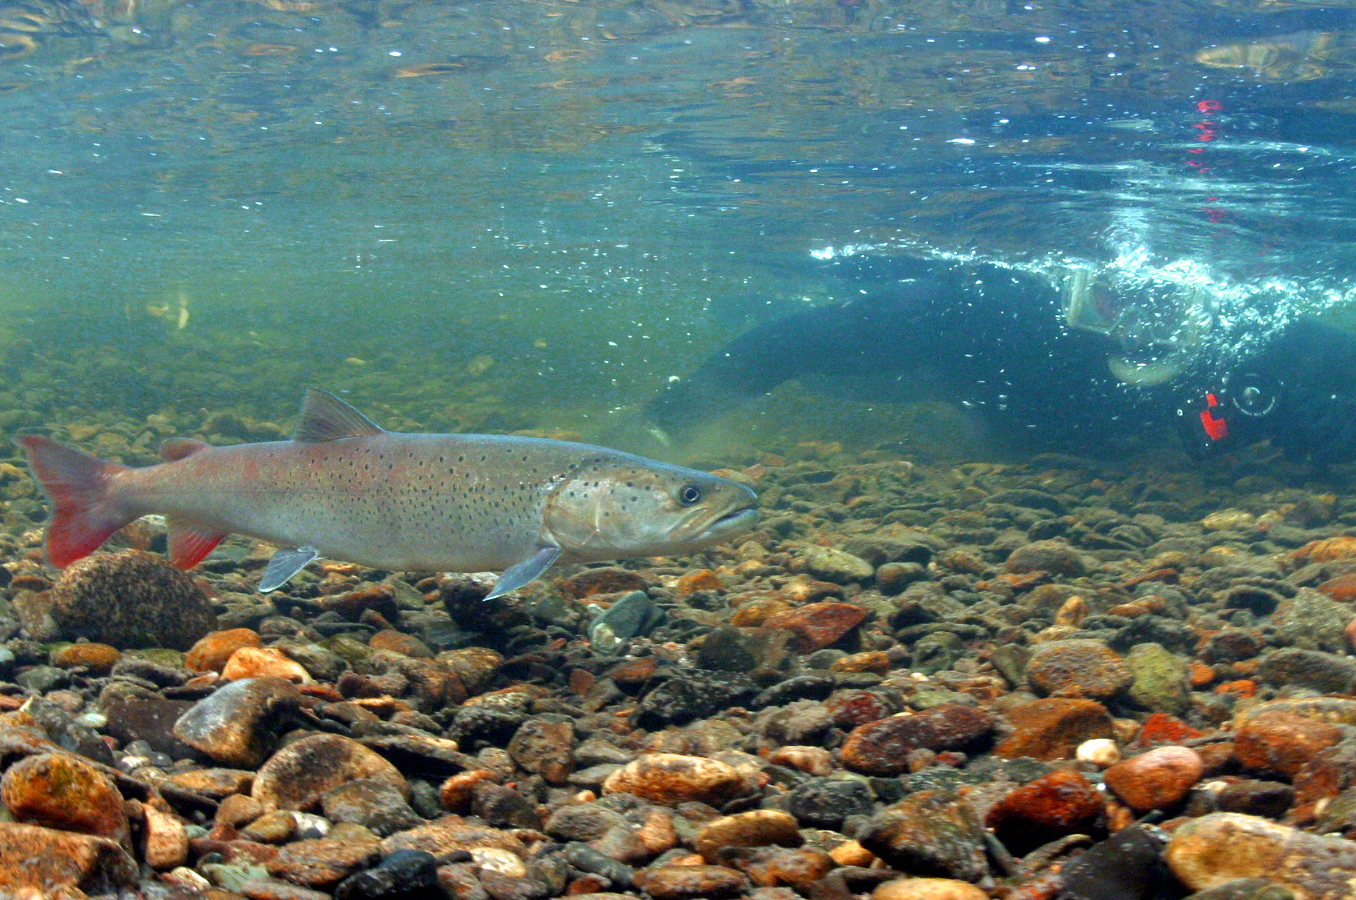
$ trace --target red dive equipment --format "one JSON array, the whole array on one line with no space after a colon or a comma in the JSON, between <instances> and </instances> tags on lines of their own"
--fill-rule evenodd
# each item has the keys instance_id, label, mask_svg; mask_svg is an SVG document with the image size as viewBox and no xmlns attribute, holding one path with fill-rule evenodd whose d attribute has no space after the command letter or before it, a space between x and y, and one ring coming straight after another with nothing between
<instances>
[{"instance_id":1,"label":"red dive equipment","mask_svg":"<svg viewBox=\"0 0 1356 900\"><path fill-rule=\"evenodd\" d=\"M1227 380L1216 390L1206 392L1202 398L1179 407L1177 411L1177 424L1185 448L1190 455L1198 458L1216 450L1228 441L1246 421L1260 419L1274 412L1280 400L1284 385L1276 379L1254 373L1246 373Z\"/></svg>"}]
</instances>

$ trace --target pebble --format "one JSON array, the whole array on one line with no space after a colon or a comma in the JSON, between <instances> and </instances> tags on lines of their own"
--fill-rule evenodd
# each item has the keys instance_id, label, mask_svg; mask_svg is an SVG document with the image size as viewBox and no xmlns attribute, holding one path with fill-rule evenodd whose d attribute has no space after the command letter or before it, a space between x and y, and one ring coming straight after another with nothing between
<instances>
[{"instance_id":1,"label":"pebble","mask_svg":"<svg viewBox=\"0 0 1356 900\"><path fill-rule=\"evenodd\" d=\"M1112 739L1114 735L1112 719L1106 708L1096 701L1080 699L1046 698L1007 709L1004 714L1013 730L994 747L995 756L1011 759L1027 756L1042 760L1068 759L1083 742L1095 739Z\"/></svg>"},{"instance_id":2,"label":"pebble","mask_svg":"<svg viewBox=\"0 0 1356 900\"><path fill-rule=\"evenodd\" d=\"M1134 645L1123 661L1131 673L1131 681L1126 691L1128 697L1138 708L1171 713L1184 713L1189 707L1192 687L1189 667L1183 659L1157 643L1143 643Z\"/></svg>"},{"instance_id":3,"label":"pebble","mask_svg":"<svg viewBox=\"0 0 1356 900\"><path fill-rule=\"evenodd\" d=\"M204 768L180 772L169 777L168 781L187 790L213 798L226 798L231 795L249 791L255 773L238 769L216 768Z\"/></svg>"},{"instance_id":4,"label":"pebble","mask_svg":"<svg viewBox=\"0 0 1356 900\"><path fill-rule=\"evenodd\" d=\"M863 779L838 777L834 778L816 778L793 789L787 797L787 810L801 823L809 827L841 830L849 816L870 816L876 810L876 802L871 790Z\"/></svg>"},{"instance_id":5,"label":"pebble","mask_svg":"<svg viewBox=\"0 0 1356 900\"><path fill-rule=\"evenodd\" d=\"M21 821L107 838L125 844L129 836L129 827L122 796L109 777L90 764L73 755L62 753L44 753L21 759L9 767L0 781L0 800L13 816Z\"/></svg>"},{"instance_id":6,"label":"pebble","mask_svg":"<svg viewBox=\"0 0 1356 900\"><path fill-rule=\"evenodd\" d=\"M1256 677L1259 681L1281 687L1293 685L1322 693L1349 693L1356 682L1356 662L1346 657L1331 653L1294 647L1286 647L1269 652L1262 656L1256 669Z\"/></svg>"},{"instance_id":7,"label":"pebble","mask_svg":"<svg viewBox=\"0 0 1356 900\"><path fill-rule=\"evenodd\" d=\"M795 634L800 652L808 653L835 644L867 618L868 610L852 604L831 601L811 603L769 616L761 624L768 629L784 629Z\"/></svg>"},{"instance_id":8,"label":"pebble","mask_svg":"<svg viewBox=\"0 0 1356 900\"><path fill-rule=\"evenodd\" d=\"M1118 831L1109 838L1096 844L1064 866L1062 874L1063 887L1058 900L1140 900L1179 895L1180 887L1166 870L1162 856L1167 839L1161 829L1151 825L1135 824Z\"/></svg>"},{"instance_id":9,"label":"pebble","mask_svg":"<svg viewBox=\"0 0 1356 900\"><path fill-rule=\"evenodd\" d=\"M867 561L849 552L832 547L810 544L799 548L796 557L797 564L811 574L826 581L842 584L871 581L875 573L875 568Z\"/></svg>"},{"instance_id":10,"label":"pebble","mask_svg":"<svg viewBox=\"0 0 1356 900\"><path fill-rule=\"evenodd\" d=\"M290 681L279 678L250 678L227 683L186 711L174 724L173 733L180 741L211 758L229 766L252 768L261 764L271 751L281 724L286 722L300 706L302 696Z\"/></svg>"},{"instance_id":11,"label":"pebble","mask_svg":"<svg viewBox=\"0 0 1356 900\"><path fill-rule=\"evenodd\" d=\"M748 792L748 786L739 772L729 765L714 759L670 753L646 754L622 767L608 777L603 786L604 794L628 793L655 803L672 806L692 800L717 806Z\"/></svg>"},{"instance_id":12,"label":"pebble","mask_svg":"<svg viewBox=\"0 0 1356 900\"><path fill-rule=\"evenodd\" d=\"M183 865L187 862L189 853L189 841L185 825L177 816L146 805L143 810L141 845L141 857L149 867L159 870L169 870Z\"/></svg>"},{"instance_id":13,"label":"pebble","mask_svg":"<svg viewBox=\"0 0 1356 900\"><path fill-rule=\"evenodd\" d=\"M771 764L791 767L810 775L819 776L827 776L833 772L833 759L829 751L821 747L788 745L777 748L769 754L768 760Z\"/></svg>"},{"instance_id":14,"label":"pebble","mask_svg":"<svg viewBox=\"0 0 1356 900\"><path fill-rule=\"evenodd\" d=\"M643 590L634 590L624 595L598 614L588 626L586 631L589 641L600 653L616 653L628 640L647 634L661 622L664 616L662 611Z\"/></svg>"},{"instance_id":15,"label":"pebble","mask_svg":"<svg viewBox=\"0 0 1356 900\"><path fill-rule=\"evenodd\" d=\"M988 811L983 822L1013 852L1023 854L1043 844L1069 834L1090 832L1103 812L1106 803L1101 793L1078 770L1058 769L1018 787L1001 797Z\"/></svg>"},{"instance_id":16,"label":"pebble","mask_svg":"<svg viewBox=\"0 0 1356 900\"><path fill-rule=\"evenodd\" d=\"M1240 765L1250 772L1265 775L1278 775L1292 779L1310 759L1322 750L1335 745L1342 740L1342 730L1337 726L1316 718L1293 714L1282 709L1270 709L1250 716L1235 729L1234 754Z\"/></svg>"},{"instance_id":17,"label":"pebble","mask_svg":"<svg viewBox=\"0 0 1356 900\"><path fill-rule=\"evenodd\" d=\"M836 865L831 856L821 849L809 847L795 849L778 847L760 847L747 849L729 855L730 864L747 875L753 884L763 888L787 887L802 893L811 892Z\"/></svg>"},{"instance_id":18,"label":"pebble","mask_svg":"<svg viewBox=\"0 0 1356 900\"><path fill-rule=\"evenodd\" d=\"M1356 557L1356 537L1343 535L1329 538L1313 541L1294 551L1293 556L1298 559L1311 562L1328 562Z\"/></svg>"},{"instance_id":19,"label":"pebble","mask_svg":"<svg viewBox=\"0 0 1356 900\"><path fill-rule=\"evenodd\" d=\"M262 646L261 636L255 631L247 627L211 632L195 642L185 655L184 663L186 668L194 672L220 672L227 662L236 651L246 647L257 648Z\"/></svg>"},{"instance_id":20,"label":"pebble","mask_svg":"<svg viewBox=\"0 0 1356 900\"><path fill-rule=\"evenodd\" d=\"M253 783L251 795L266 808L304 811L319 806L326 792L355 779L372 778L384 781L393 786L405 797L409 797L409 786L403 775L387 759L352 739L338 735L315 733L288 744L278 751L261 766Z\"/></svg>"},{"instance_id":21,"label":"pebble","mask_svg":"<svg viewBox=\"0 0 1356 900\"><path fill-rule=\"evenodd\" d=\"M431 853L415 850L402 850L385 855L377 865L372 868L354 875L339 884L334 895L336 900L374 900L412 895L416 897L430 893L438 886L437 859Z\"/></svg>"},{"instance_id":22,"label":"pebble","mask_svg":"<svg viewBox=\"0 0 1356 900\"><path fill-rule=\"evenodd\" d=\"M311 682L311 677L305 668L276 648L243 646L234 651L221 670L222 678L228 681L246 679L269 678L281 679L299 684Z\"/></svg>"},{"instance_id":23,"label":"pebble","mask_svg":"<svg viewBox=\"0 0 1356 900\"><path fill-rule=\"evenodd\" d=\"M186 649L217 626L211 601L193 579L161 558L139 550L126 550L115 553L96 552L66 567L50 592L51 612L63 633L73 637L81 636L120 648L159 647Z\"/></svg>"},{"instance_id":24,"label":"pebble","mask_svg":"<svg viewBox=\"0 0 1356 900\"><path fill-rule=\"evenodd\" d=\"M267 863L269 875L303 886L321 888L333 885L357 871L366 867L379 856L378 845L375 839L359 840L322 838L295 841L282 847L274 858Z\"/></svg>"},{"instance_id":25,"label":"pebble","mask_svg":"<svg viewBox=\"0 0 1356 900\"><path fill-rule=\"evenodd\" d=\"M615 566L605 566L588 569L556 582L556 588L567 598L578 600L601 594L619 594L625 592L643 592L649 585L642 574L631 570Z\"/></svg>"},{"instance_id":26,"label":"pebble","mask_svg":"<svg viewBox=\"0 0 1356 900\"><path fill-rule=\"evenodd\" d=\"M173 730L176 721L193 706L192 701L166 699L155 692L123 680L113 680L100 691L96 709L108 720L104 730L108 735L125 744L136 740L144 741L151 749L179 758L193 757L193 750L177 738Z\"/></svg>"},{"instance_id":27,"label":"pebble","mask_svg":"<svg viewBox=\"0 0 1356 900\"><path fill-rule=\"evenodd\" d=\"M96 893L112 893L137 887L139 874L136 862L115 840L32 825L0 821L0 896L19 898L83 897L81 890Z\"/></svg>"},{"instance_id":28,"label":"pebble","mask_svg":"<svg viewBox=\"0 0 1356 900\"><path fill-rule=\"evenodd\" d=\"M680 598L685 597L695 592L704 590L717 591L724 589L724 584L716 573L709 569L697 569L680 576L675 585L675 592Z\"/></svg>"},{"instance_id":29,"label":"pebble","mask_svg":"<svg viewBox=\"0 0 1356 900\"><path fill-rule=\"evenodd\" d=\"M1165 809L1179 803L1204 774L1204 762L1195 751L1184 747L1166 746L1150 750L1117 763L1103 772L1104 783L1131 809L1140 814L1159 809Z\"/></svg>"},{"instance_id":30,"label":"pebble","mask_svg":"<svg viewBox=\"0 0 1356 900\"><path fill-rule=\"evenodd\" d=\"M988 873L985 852L984 828L969 805L948 791L924 790L911 794L898 803L879 812L860 828L854 838L866 849L899 870L920 875L935 875L970 882L977 881Z\"/></svg>"},{"instance_id":31,"label":"pebble","mask_svg":"<svg viewBox=\"0 0 1356 900\"><path fill-rule=\"evenodd\" d=\"M349 823L361 825L380 837L386 836L424 823L423 819L411 808L404 793L390 779L365 777L345 782L324 793L321 802L325 817L335 823Z\"/></svg>"},{"instance_id":32,"label":"pebble","mask_svg":"<svg viewBox=\"0 0 1356 900\"><path fill-rule=\"evenodd\" d=\"M718 900L735 897L743 894L749 885L749 879L741 873L724 867L707 865L669 865L638 871L635 876L635 885L656 900Z\"/></svg>"},{"instance_id":33,"label":"pebble","mask_svg":"<svg viewBox=\"0 0 1356 900\"><path fill-rule=\"evenodd\" d=\"M947 704L919 713L893 716L858 726L849 733L840 751L841 761L849 770L882 777L896 776L908 771L910 752L920 748L934 751L965 750L985 740L995 727L996 721L992 714L977 707L954 704Z\"/></svg>"},{"instance_id":34,"label":"pebble","mask_svg":"<svg viewBox=\"0 0 1356 900\"><path fill-rule=\"evenodd\" d=\"M885 882L879 885L873 890L870 900L989 900L989 893L972 884L952 879L928 878L903 878Z\"/></svg>"},{"instance_id":35,"label":"pebble","mask_svg":"<svg viewBox=\"0 0 1356 900\"><path fill-rule=\"evenodd\" d=\"M417 850L440 856L457 852L470 852L486 865L494 865L509 873L526 873L520 862L527 855L527 849L521 840L512 834L472 822L455 815L448 815L438 820L390 836L382 840L380 850L384 855L400 850Z\"/></svg>"},{"instance_id":36,"label":"pebble","mask_svg":"<svg viewBox=\"0 0 1356 900\"><path fill-rule=\"evenodd\" d=\"M798 847L805 841L799 832L796 818L785 812L773 809L760 809L712 820L703 825L696 835L695 848L705 861L712 864L720 862L719 853L724 848L759 847L769 845L777 845L787 847Z\"/></svg>"},{"instance_id":37,"label":"pebble","mask_svg":"<svg viewBox=\"0 0 1356 900\"><path fill-rule=\"evenodd\" d=\"M1172 872L1191 890L1203 891L1240 878L1263 878L1290 889L1304 900L1349 900L1356 877L1356 844L1343 838L1314 835L1263 818L1235 813L1214 813L1182 823L1174 832L1165 855Z\"/></svg>"},{"instance_id":38,"label":"pebble","mask_svg":"<svg viewBox=\"0 0 1356 900\"><path fill-rule=\"evenodd\" d=\"M567 783L575 765L572 753L574 742L574 730L570 722L549 722L538 719L529 719L520 726L506 747L509 756L521 767L528 772L539 774L550 784L559 786Z\"/></svg>"},{"instance_id":39,"label":"pebble","mask_svg":"<svg viewBox=\"0 0 1356 900\"><path fill-rule=\"evenodd\" d=\"M1026 544L1012 551L1005 563L1004 568L1008 573L1018 574L1034 572L1044 572L1054 575L1069 577L1079 577L1086 574L1087 567L1079 553L1065 542L1056 540L1042 540Z\"/></svg>"},{"instance_id":40,"label":"pebble","mask_svg":"<svg viewBox=\"0 0 1356 900\"><path fill-rule=\"evenodd\" d=\"M92 677L105 677L122 658L122 652L108 644L91 642L70 644L53 655L52 661L55 666L68 669L79 668L87 669Z\"/></svg>"},{"instance_id":41,"label":"pebble","mask_svg":"<svg viewBox=\"0 0 1356 900\"><path fill-rule=\"evenodd\" d=\"M329 900L330 894L276 879L255 877L242 880L236 885L239 894L251 900Z\"/></svg>"},{"instance_id":42,"label":"pebble","mask_svg":"<svg viewBox=\"0 0 1356 900\"><path fill-rule=\"evenodd\" d=\"M1055 696L1106 700L1130 686L1134 675L1118 654L1100 642L1091 640L1072 639L1041 643L1035 647L1027 665L1027 677L1032 687L1041 693Z\"/></svg>"},{"instance_id":43,"label":"pebble","mask_svg":"<svg viewBox=\"0 0 1356 900\"><path fill-rule=\"evenodd\" d=\"M1114 740L1102 738L1085 741L1078 746L1075 752L1075 758L1081 761L1088 762L1100 768L1106 768L1120 761L1122 757L1120 749Z\"/></svg>"},{"instance_id":44,"label":"pebble","mask_svg":"<svg viewBox=\"0 0 1356 900\"><path fill-rule=\"evenodd\" d=\"M246 794L234 793L223 798L217 808L214 818L214 822L226 824L238 828L255 820L265 813L264 807L256 800Z\"/></svg>"}]
</instances>

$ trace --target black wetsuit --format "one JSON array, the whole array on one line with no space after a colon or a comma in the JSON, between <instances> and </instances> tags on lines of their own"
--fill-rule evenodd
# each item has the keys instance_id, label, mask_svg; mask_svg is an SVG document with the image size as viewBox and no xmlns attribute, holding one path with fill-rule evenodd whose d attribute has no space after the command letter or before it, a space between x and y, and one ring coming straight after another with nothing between
<instances>
[{"instance_id":1,"label":"black wetsuit","mask_svg":"<svg viewBox=\"0 0 1356 900\"><path fill-rule=\"evenodd\" d=\"M1269 347L1229 376L1201 370L1187 372L1170 384L1151 387L1125 386L1110 373L1106 358L1120 349L1112 339L1066 326L1057 292L1044 280L994 266L926 267L918 277L891 285L889 290L843 303L812 308L759 325L739 336L647 404L646 413L655 424L678 435L792 379L819 375L872 385L898 384L900 398L935 397L976 410L997 435L1017 447L1115 455L1143 441L1159 439L1167 427L1178 425L1192 452L1269 438L1292 454L1330 463L1356 454L1356 337L1314 322L1298 321L1272 341ZM1240 373L1253 371L1276 401L1263 415L1246 416L1231 403ZM1232 425L1220 439L1195 440L1201 427L1194 404L1212 391L1223 400L1216 413Z\"/></svg>"}]
</instances>

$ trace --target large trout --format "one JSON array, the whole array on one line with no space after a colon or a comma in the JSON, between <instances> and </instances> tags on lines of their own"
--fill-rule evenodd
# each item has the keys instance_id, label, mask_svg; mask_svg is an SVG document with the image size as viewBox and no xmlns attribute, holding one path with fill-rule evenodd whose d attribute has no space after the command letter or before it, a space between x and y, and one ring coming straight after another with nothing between
<instances>
[{"instance_id":1,"label":"large trout","mask_svg":"<svg viewBox=\"0 0 1356 900\"><path fill-rule=\"evenodd\" d=\"M717 476L595 446L527 437L447 434L405 434L385 431L331 394L309 390L292 441L213 447L199 441L174 438L161 447L163 463L138 469L109 463L36 435L16 438L54 508L44 541L51 564L61 568L93 551L119 528L147 513L166 517L171 563L186 570L205 558L228 533L245 535L280 545L259 585L261 592L278 588L319 555L395 571L502 571L489 597L501 595L535 580L555 562L587 562L692 552L749 530L757 520L756 495L748 488Z\"/></svg>"}]
</instances>

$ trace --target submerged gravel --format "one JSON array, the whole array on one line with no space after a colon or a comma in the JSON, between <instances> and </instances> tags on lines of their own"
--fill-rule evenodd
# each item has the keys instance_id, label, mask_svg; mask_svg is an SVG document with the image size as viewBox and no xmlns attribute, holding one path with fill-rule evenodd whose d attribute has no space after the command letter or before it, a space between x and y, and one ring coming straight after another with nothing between
<instances>
[{"instance_id":1,"label":"submerged gravel","mask_svg":"<svg viewBox=\"0 0 1356 900\"><path fill-rule=\"evenodd\" d=\"M4 540L0 618L0 832L0 896L74 897L136 893L147 898L450 898L456 900L755 898L759 900L1088 900L1348 898L1356 871L1356 609L1356 505L1257 457L1227 473L1148 471L1050 455L1019 465L925 466L880 451L849 458L832 447L804 446L793 461L768 456L730 474L760 491L765 517L757 532L691 560L650 559L570 571L513 597L487 602L484 576L386 573L326 562L270 596L252 591L269 549L232 541L185 579L154 555L164 537L139 524L115 546L60 574L41 565L36 528ZM19 490L14 509L39 508Z\"/></svg>"}]
</instances>

